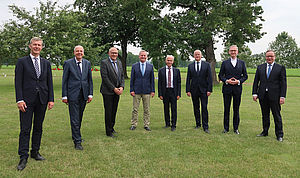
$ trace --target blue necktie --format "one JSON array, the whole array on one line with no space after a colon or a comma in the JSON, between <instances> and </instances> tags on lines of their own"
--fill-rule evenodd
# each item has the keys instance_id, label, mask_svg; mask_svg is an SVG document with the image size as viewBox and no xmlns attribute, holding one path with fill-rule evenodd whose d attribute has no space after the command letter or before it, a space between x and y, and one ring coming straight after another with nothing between
<instances>
[{"instance_id":1,"label":"blue necktie","mask_svg":"<svg viewBox=\"0 0 300 178\"><path fill-rule=\"evenodd\" d=\"M272 65L270 64L268 65L267 78L269 78L271 70Z\"/></svg>"},{"instance_id":2,"label":"blue necktie","mask_svg":"<svg viewBox=\"0 0 300 178\"><path fill-rule=\"evenodd\" d=\"M144 67L144 63L140 64L142 65L142 75L144 76L145 71Z\"/></svg>"}]
</instances>

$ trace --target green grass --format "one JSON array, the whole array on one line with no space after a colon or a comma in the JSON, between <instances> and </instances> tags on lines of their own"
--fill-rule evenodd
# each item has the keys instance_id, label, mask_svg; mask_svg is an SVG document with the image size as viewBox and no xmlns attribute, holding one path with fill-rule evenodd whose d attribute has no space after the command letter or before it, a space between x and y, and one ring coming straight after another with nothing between
<instances>
[{"instance_id":1,"label":"green grass","mask_svg":"<svg viewBox=\"0 0 300 178\"><path fill-rule=\"evenodd\" d=\"M82 125L82 133L84 140L84 151L76 151L72 141L67 106L61 102L61 83L62 71L53 71L53 75L55 98L55 105L53 109L47 112L44 124L44 130L40 153L48 159L42 163L29 158L27 166L22 172L15 171L19 158L17 154L19 127L19 117L15 101L14 84L14 69L3 67L0 71L0 99L1 103L0 112L0 140L1 144L0 155L0 177L300 177L300 149L299 144L300 112L299 108L300 94L300 77L288 77L288 90L286 102L282 108L283 123L285 136L282 144L275 139L273 120L271 123L269 136L264 138L257 138L255 135L261 132L262 127L260 109L259 104L252 101L251 91L254 74L250 74L244 86L240 114L241 119L240 128L241 135L234 135L231 129L229 134L222 134L223 126L223 105L221 89L221 85L214 87L213 95L209 97L209 123L211 134L206 134L201 130L194 130L195 123L193 114L191 98L187 97L185 93L185 81L186 73L182 73L182 97L178 102L178 119L177 130L174 132L164 129L163 104L156 95L151 101L151 132L146 132L143 128L143 121L139 116L138 128L134 131L129 131L132 106L132 98L129 93L129 80L125 81L125 90L120 100L115 129L119 132L116 139L112 139L105 136L103 101L99 91L101 81L99 72L93 72L94 90L94 99L86 108ZM299 76L299 69L292 72ZM232 129L232 116L229 123ZM139 112L142 113L142 105Z\"/></svg>"}]
</instances>

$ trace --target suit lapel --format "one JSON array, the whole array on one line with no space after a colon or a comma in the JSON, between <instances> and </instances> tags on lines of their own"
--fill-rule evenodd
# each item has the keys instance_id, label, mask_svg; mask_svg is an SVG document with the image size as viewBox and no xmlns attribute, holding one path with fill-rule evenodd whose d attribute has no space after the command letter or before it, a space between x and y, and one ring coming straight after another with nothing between
<instances>
[{"instance_id":1,"label":"suit lapel","mask_svg":"<svg viewBox=\"0 0 300 178\"><path fill-rule=\"evenodd\" d=\"M266 80L268 80L266 70L267 64L266 62L263 66L263 67L262 71L264 75Z\"/></svg>"}]
</instances>

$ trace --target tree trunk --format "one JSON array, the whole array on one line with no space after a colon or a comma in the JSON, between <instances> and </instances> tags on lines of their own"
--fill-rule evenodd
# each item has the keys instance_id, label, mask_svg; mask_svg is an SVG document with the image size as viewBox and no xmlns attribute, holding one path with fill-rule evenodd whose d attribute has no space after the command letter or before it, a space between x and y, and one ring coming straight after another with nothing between
<instances>
[{"instance_id":1,"label":"tree trunk","mask_svg":"<svg viewBox=\"0 0 300 178\"><path fill-rule=\"evenodd\" d=\"M127 62L126 64L127 56L127 41L125 40L123 41L122 39L121 43L121 47L122 53L121 60L124 74L124 78L127 79L128 79L128 77L126 68L127 64L126 66Z\"/></svg>"},{"instance_id":2,"label":"tree trunk","mask_svg":"<svg viewBox=\"0 0 300 178\"><path fill-rule=\"evenodd\" d=\"M206 59L208 63L209 62L211 66L212 76L213 81L213 85L215 85L219 84L217 77L215 68L216 66L216 61L215 57L214 50L213 38L211 37L209 40L209 42L205 48Z\"/></svg>"}]
</instances>

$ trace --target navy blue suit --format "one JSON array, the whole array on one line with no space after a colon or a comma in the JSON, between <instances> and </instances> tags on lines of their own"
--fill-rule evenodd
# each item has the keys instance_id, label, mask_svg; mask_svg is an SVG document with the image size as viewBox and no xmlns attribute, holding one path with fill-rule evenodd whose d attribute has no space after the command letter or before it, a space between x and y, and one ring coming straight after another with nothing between
<instances>
[{"instance_id":1,"label":"navy blue suit","mask_svg":"<svg viewBox=\"0 0 300 178\"><path fill-rule=\"evenodd\" d=\"M236 59L237 61L236 66L234 67L231 62L231 59L230 59L223 61L219 74L219 78L223 83L222 91L223 95L224 107L224 119L223 123L224 125L224 129L229 132L229 122L230 108L232 97L233 99L233 128L234 130L238 130L239 125L240 121L239 112L239 108L241 100L242 88L242 83L247 80L248 77L245 64L244 61L240 60L241 59ZM240 83L239 85L234 85L228 84L227 85L226 80L230 79L233 77L241 82Z\"/></svg>"},{"instance_id":2,"label":"navy blue suit","mask_svg":"<svg viewBox=\"0 0 300 178\"><path fill-rule=\"evenodd\" d=\"M39 151L41 142L42 132L42 127L48 102L53 102L54 100L52 74L50 62L45 59L40 57L40 75L38 79L34 67L32 60L30 56L27 56L22 58L18 59L15 70L15 87L16 101L23 101L27 104L26 112L20 112L20 127L19 144L19 148L18 152L21 159L27 159L28 157L30 135L32 124L32 118L34 114L33 130L32 135L32 151L34 152Z\"/></svg>"},{"instance_id":3,"label":"navy blue suit","mask_svg":"<svg viewBox=\"0 0 300 178\"><path fill-rule=\"evenodd\" d=\"M82 59L82 73L80 72L76 63L77 62L75 58L64 61L63 71L62 86L62 97L67 97L68 101L70 120L71 127L72 133L72 138L75 144L81 143L81 133L80 131L83 114L86 104L89 95L93 95L93 85L92 78L91 65L89 61L85 59Z\"/></svg>"},{"instance_id":4,"label":"navy blue suit","mask_svg":"<svg viewBox=\"0 0 300 178\"><path fill-rule=\"evenodd\" d=\"M258 95L259 101L261 107L263 124L263 134L268 135L268 130L270 126L270 109L272 112L275 124L275 133L277 137L283 137L282 120L280 112L281 108L279 101L281 97L286 97L287 86L286 77L286 70L284 66L274 63L270 75L267 79L266 68L267 70L267 64L265 63L258 66L256 71L255 78L253 83L253 87L252 94Z\"/></svg>"},{"instance_id":5,"label":"navy blue suit","mask_svg":"<svg viewBox=\"0 0 300 178\"><path fill-rule=\"evenodd\" d=\"M142 74L140 68L140 62L139 62L132 65L131 73L130 88L130 92L135 92L135 94L150 94L151 92L155 92L154 77L153 65L149 63L146 64L146 68L145 70L144 77Z\"/></svg>"},{"instance_id":6,"label":"navy blue suit","mask_svg":"<svg viewBox=\"0 0 300 178\"><path fill-rule=\"evenodd\" d=\"M201 109L202 121L203 129L208 129L208 112L207 108L208 100L207 92L212 92L212 77L210 65L209 63L205 61L201 61L201 67L199 72L196 71L195 66L195 62L192 63L188 65L188 69L186 83L186 93L191 92L193 104L195 120L196 122L196 126L201 126L200 117L200 105L199 98L201 101Z\"/></svg>"},{"instance_id":7,"label":"navy blue suit","mask_svg":"<svg viewBox=\"0 0 300 178\"><path fill-rule=\"evenodd\" d=\"M172 117L171 121L172 123L172 127L176 128L177 116L177 96L181 97L181 81L180 70L174 67L172 67L173 75L173 88L167 88L167 84L166 67L164 67L158 70L158 97L162 96L163 97L164 109L164 114L165 122L166 126L170 126L170 115L169 106L171 102L171 109Z\"/></svg>"}]
</instances>

